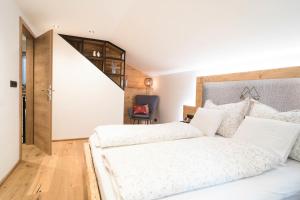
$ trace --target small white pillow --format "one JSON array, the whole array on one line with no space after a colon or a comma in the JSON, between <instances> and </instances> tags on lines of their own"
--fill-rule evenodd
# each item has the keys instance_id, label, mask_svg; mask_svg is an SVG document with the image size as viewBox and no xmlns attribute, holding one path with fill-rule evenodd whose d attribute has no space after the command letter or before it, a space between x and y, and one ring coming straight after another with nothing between
<instances>
[{"instance_id":1,"label":"small white pillow","mask_svg":"<svg viewBox=\"0 0 300 200\"><path fill-rule=\"evenodd\" d=\"M255 100L251 99L250 105L249 116L257 117L261 117L268 116L268 115L277 113L280 111L278 111L274 108L270 106L266 105Z\"/></svg>"},{"instance_id":2,"label":"small white pillow","mask_svg":"<svg viewBox=\"0 0 300 200\"><path fill-rule=\"evenodd\" d=\"M235 134L235 138L237 138L244 141L249 142L260 147L271 151L277 154L281 159L282 163L286 162L288 156L300 132L300 125L292 123L275 120L269 119L257 118L251 117L247 117L242 123Z\"/></svg>"},{"instance_id":3,"label":"small white pillow","mask_svg":"<svg viewBox=\"0 0 300 200\"><path fill-rule=\"evenodd\" d=\"M197 128L201 131L207 136L214 136L216 132L221 124L224 117L224 111L211 109L199 108L198 108L193 118L190 123L192 125Z\"/></svg>"},{"instance_id":4,"label":"small white pillow","mask_svg":"<svg viewBox=\"0 0 300 200\"><path fill-rule=\"evenodd\" d=\"M221 110L225 112L225 115L223 120L217 132L219 134L225 137L232 137L235 133L245 116L249 108L250 102L249 98L245 100L237 103L233 103L221 105L216 105L210 100L206 100L204 108Z\"/></svg>"}]
</instances>

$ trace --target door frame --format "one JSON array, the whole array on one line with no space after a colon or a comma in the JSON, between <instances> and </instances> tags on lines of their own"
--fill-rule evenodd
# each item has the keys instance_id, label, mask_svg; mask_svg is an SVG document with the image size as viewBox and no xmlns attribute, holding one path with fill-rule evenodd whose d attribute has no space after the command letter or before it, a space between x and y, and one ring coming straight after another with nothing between
<instances>
[{"instance_id":1,"label":"door frame","mask_svg":"<svg viewBox=\"0 0 300 200\"><path fill-rule=\"evenodd\" d=\"M22 37L23 33L32 37L33 41L33 47L34 45L34 43L35 35L30 28L23 19L22 17L19 17L19 160L23 159L22 158L22 127L23 119L22 106L23 102L22 95ZM33 132L33 130L30 137L32 138L32 140L29 142L33 144ZM33 107L33 103L32 101L32 105ZM34 47L33 48L34 51Z\"/></svg>"}]
</instances>

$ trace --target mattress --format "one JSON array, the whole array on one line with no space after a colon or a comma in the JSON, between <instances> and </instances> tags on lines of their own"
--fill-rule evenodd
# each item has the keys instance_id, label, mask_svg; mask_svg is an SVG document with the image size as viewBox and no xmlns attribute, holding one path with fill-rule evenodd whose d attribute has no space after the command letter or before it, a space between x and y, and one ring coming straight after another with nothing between
<instances>
[{"instance_id":1,"label":"mattress","mask_svg":"<svg viewBox=\"0 0 300 200\"><path fill-rule=\"evenodd\" d=\"M202 199L211 200L220 199L241 200L239 199L248 200L267 200L288 199L293 200L300 199L300 162L289 160L286 164L275 169L258 176L244 179L220 185L192 191L163 198L163 200L195 200ZM106 171L102 161L101 155L105 150L98 148L94 145L97 139L95 136L90 137L91 151L95 167L95 170L101 193L102 200L116 200L111 182L110 177Z\"/></svg>"}]
</instances>

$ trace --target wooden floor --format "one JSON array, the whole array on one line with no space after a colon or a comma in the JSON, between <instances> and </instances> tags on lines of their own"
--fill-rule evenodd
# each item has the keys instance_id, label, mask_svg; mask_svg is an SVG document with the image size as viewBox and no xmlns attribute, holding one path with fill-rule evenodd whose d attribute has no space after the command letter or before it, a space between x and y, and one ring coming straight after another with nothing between
<instances>
[{"instance_id":1,"label":"wooden floor","mask_svg":"<svg viewBox=\"0 0 300 200\"><path fill-rule=\"evenodd\" d=\"M83 143L87 140L79 140L75 141L53 142L53 155L49 156L43 153L33 145L23 145L23 157L22 161L11 175L0 188L0 200L29 200L33 199L48 200L84 200L88 199L87 195L86 180L85 182L86 172L83 147Z\"/></svg>"}]
</instances>

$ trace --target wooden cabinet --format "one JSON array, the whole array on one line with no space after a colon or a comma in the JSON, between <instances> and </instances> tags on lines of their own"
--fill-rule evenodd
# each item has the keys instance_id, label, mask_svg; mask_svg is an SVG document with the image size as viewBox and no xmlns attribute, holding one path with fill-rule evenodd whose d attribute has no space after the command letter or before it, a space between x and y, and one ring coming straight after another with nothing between
<instances>
[{"instance_id":1,"label":"wooden cabinet","mask_svg":"<svg viewBox=\"0 0 300 200\"><path fill-rule=\"evenodd\" d=\"M120 87L123 89L125 88L125 63L126 51L119 47L108 41L92 39L66 35L59 35L69 43L77 50L89 60L100 70L105 74Z\"/></svg>"}]
</instances>

